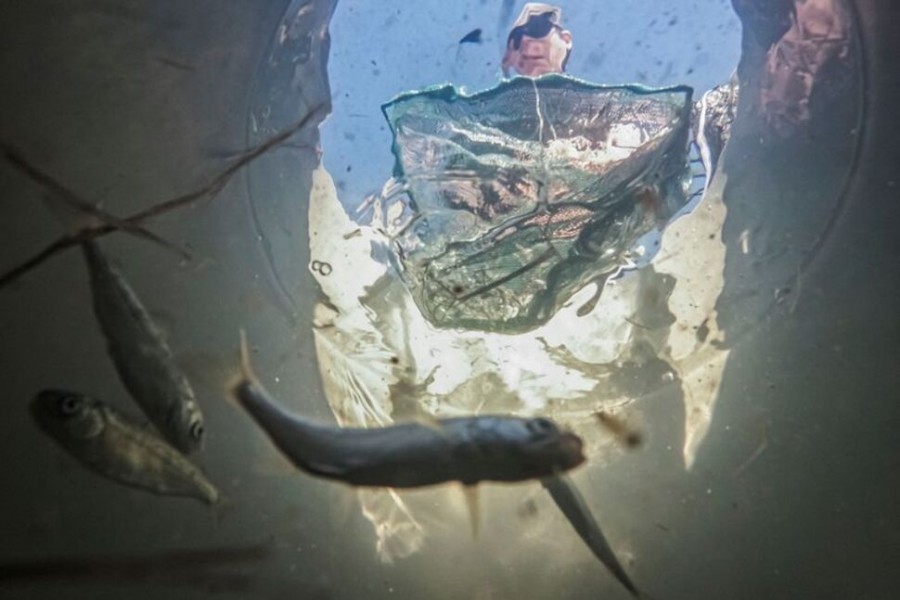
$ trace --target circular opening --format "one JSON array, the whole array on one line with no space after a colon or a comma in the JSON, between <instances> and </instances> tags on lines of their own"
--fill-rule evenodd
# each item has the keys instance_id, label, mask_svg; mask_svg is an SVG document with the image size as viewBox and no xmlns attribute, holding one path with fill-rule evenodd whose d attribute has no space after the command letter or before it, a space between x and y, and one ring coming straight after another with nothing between
<instances>
[{"instance_id":1,"label":"circular opening","mask_svg":"<svg viewBox=\"0 0 900 600\"><path fill-rule=\"evenodd\" d=\"M333 177L343 204L352 210L367 195L377 191L392 172L391 133L379 106L401 93L449 82L474 93L495 86L502 76L501 64L509 30L524 3L465 1L451 4L430 0L414 5L338 2L330 27L332 44L328 67L334 110L321 129L324 164ZM727 0L700 0L678 8L663 0L639 0L626 3L561 2L563 26L573 34L573 46L566 73L597 84L640 84L656 87L690 85L697 95L729 80L740 58L741 25ZM480 43L459 41L478 29Z\"/></svg>"}]
</instances>

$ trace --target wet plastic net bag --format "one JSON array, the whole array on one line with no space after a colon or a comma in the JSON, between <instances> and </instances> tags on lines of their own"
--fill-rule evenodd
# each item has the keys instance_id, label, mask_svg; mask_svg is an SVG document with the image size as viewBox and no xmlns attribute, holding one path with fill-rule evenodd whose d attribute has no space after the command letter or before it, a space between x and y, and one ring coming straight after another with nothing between
<instances>
[{"instance_id":1,"label":"wet plastic net bag","mask_svg":"<svg viewBox=\"0 0 900 600\"><path fill-rule=\"evenodd\" d=\"M546 76L539 79L517 78L468 97L449 85L403 95L382 106L394 134L395 175L408 195L409 223L394 236L399 270L424 316L436 327L515 333L528 331L548 321L573 293L592 281L600 282L626 264L637 239L663 224L686 202L687 148L692 90L686 86L654 90L635 86L598 86L563 76Z\"/></svg>"}]
</instances>

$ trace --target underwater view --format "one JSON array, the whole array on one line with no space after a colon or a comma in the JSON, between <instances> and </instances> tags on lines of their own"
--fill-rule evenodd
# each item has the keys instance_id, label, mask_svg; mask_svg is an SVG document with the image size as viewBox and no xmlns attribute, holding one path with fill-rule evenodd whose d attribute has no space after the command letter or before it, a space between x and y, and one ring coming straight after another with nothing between
<instances>
[{"instance_id":1,"label":"underwater view","mask_svg":"<svg viewBox=\"0 0 900 600\"><path fill-rule=\"evenodd\" d=\"M898 208L900 6L887 0L721 0L536 3L507 0L263 0L0 2L0 74L4 80L0 126L0 376L7 394L1 430L0 598L541 599L891 599L900 593L900 216Z\"/></svg>"}]
</instances>

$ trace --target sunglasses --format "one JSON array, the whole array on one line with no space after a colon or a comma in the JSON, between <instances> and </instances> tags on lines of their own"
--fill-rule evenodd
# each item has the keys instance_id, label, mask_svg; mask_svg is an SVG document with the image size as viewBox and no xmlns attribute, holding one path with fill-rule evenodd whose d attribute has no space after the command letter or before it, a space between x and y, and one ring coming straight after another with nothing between
<instances>
[{"instance_id":1,"label":"sunglasses","mask_svg":"<svg viewBox=\"0 0 900 600\"><path fill-rule=\"evenodd\" d=\"M519 50L523 36L527 36L534 39L540 39L546 37L555 28L561 30L563 29L551 21L554 13L545 13L540 15L536 15L529 18L525 25L514 28L509 35L507 45L511 42L515 50Z\"/></svg>"}]
</instances>

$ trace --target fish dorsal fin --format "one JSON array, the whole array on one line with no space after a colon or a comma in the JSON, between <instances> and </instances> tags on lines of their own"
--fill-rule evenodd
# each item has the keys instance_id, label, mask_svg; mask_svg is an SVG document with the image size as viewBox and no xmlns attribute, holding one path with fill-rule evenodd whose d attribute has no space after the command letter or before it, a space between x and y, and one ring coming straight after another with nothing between
<instances>
[{"instance_id":1,"label":"fish dorsal fin","mask_svg":"<svg viewBox=\"0 0 900 600\"><path fill-rule=\"evenodd\" d=\"M246 333L244 329L239 329L240 340L239 345L239 351L240 373L234 375L226 384L225 393L226 397L232 399L236 404L241 405L239 398L239 391L241 387L247 385L258 384L258 380L251 365L250 354Z\"/></svg>"},{"instance_id":2,"label":"fish dorsal fin","mask_svg":"<svg viewBox=\"0 0 900 600\"><path fill-rule=\"evenodd\" d=\"M421 410L420 413L412 417L412 421L422 426L444 435L447 434L440 422L432 415Z\"/></svg>"},{"instance_id":3,"label":"fish dorsal fin","mask_svg":"<svg viewBox=\"0 0 900 600\"><path fill-rule=\"evenodd\" d=\"M246 332L243 328L240 331L240 359L241 373L243 378L249 381L257 381L257 378L252 368L249 349Z\"/></svg>"},{"instance_id":4,"label":"fish dorsal fin","mask_svg":"<svg viewBox=\"0 0 900 600\"><path fill-rule=\"evenodd\" d=\"M477 485L468 485L464 484L462 489L465 499L469 514L472 534L473 539L478 539L480 534L480 494Z\"/></svg>"}]
</instances>

